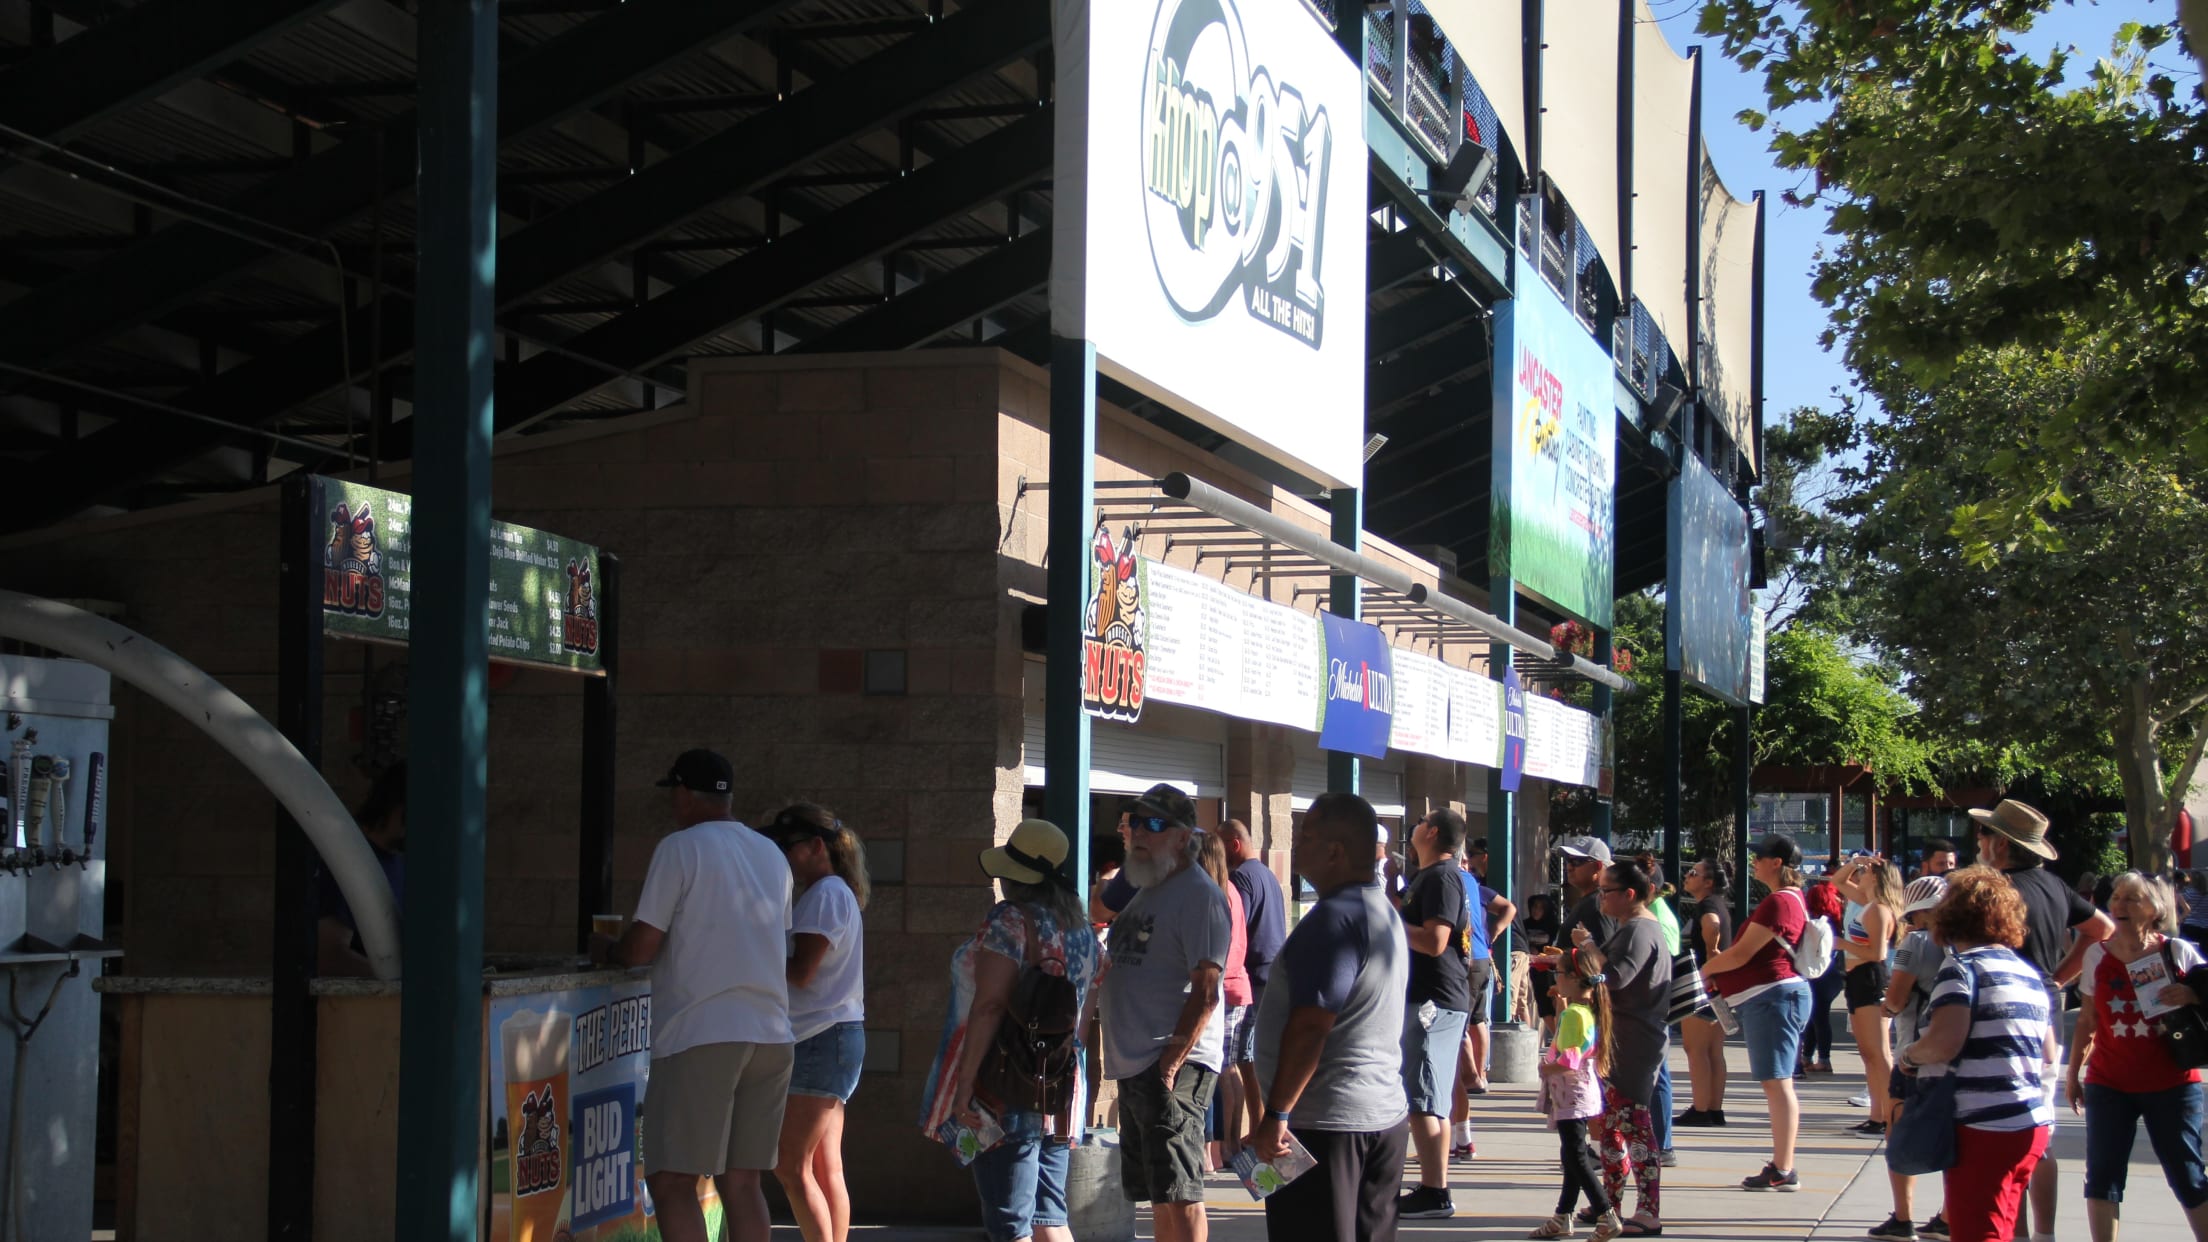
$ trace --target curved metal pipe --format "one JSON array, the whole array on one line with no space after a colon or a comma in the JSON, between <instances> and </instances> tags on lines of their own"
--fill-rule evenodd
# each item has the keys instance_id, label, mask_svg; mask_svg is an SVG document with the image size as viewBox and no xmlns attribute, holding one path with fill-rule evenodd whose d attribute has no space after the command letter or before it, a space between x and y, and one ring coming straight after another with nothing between
<instances>
[{"instance_id":1,"label":"curved metal pipe","mask_svg":"<svg viewBox=\"0 0 2208 1242\"><path fill-rule=\"evenodd\" d=\"M65 604L0 589L0 634L64 653L104 669L175 710L221 745L264 785L293 816L321 856L354 914L363 947L377 979L398 979L401 959L397 907L390 886L351 814L315 768L280 731L238 696L168 649L121 625Z\"/></svg>"},{"instance_id":2,"label":"curved metal pipe","mask_svg":"<svg viewBox=\"0 0 2208 1242\"><path fill-rule=\"evenodd\" d=\"M1164 494L1304 553L1325 564L1400 594L1545 662L1556 663L1560 653L1552 644L1444 593L1430 591L1401 570L1369 556L1346 549L1325 536L1301 528L1268 511L1181 472L1173 472L1156 481ZM1639 692L1637 684L1619 674L1576 655L1570 655L1568 672L1630 696Z\"/></svg>"}]
</instances>

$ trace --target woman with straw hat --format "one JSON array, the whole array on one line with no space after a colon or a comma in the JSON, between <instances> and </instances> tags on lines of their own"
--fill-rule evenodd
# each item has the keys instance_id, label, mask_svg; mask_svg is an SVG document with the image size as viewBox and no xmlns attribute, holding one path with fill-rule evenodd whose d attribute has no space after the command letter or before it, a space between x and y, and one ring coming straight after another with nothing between
<instances>
[{"instance_id":1,"label":"woman with straw hat","mask_svg":"<svg viewBox=\"0 0 2208 1242\"><path fill-rule=\"evenodd\" d=\"M985 1231L992 1242L1072 1242L1065 1196L1070 1146L1080 1140L1082 1076L1074 1072L1066 1106L1056 1113L995 1109L977 1095L977 1082L1010 1006L1023 967L1032 965L1072 982L1080 1017L1072 1029L1081 1031L1093 1013L1103 954L1083 907L1062 869L1070 849L1066 834L1048 820L1022 820L1005 844L981 852L980 868L997 881L1002 895L973 937L952 954L951 994L942 1037L923 1096L922 1129L969 1161L983 1206Z\"/></svg>"}]
</instances>

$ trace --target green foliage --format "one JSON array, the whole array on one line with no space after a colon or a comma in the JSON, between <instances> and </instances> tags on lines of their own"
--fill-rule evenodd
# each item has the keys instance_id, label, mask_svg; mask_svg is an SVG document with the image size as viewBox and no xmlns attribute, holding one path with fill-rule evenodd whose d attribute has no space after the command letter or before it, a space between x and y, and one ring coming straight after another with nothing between
<instances>
[{"instance_id":1,"label":"green foliage","mask_svg":"<svg viewBox=\"0 0 2208 1242\"><path fill-rule=\"evenodd\" d=\"M1767 657L1768 704L1756 719L1755 744L1759 762L1795 765L1862 763L1876 772L1882 789L1929 790L1937 785L1938 744L1916 730L1917 708L1897 689L1898 676L1890 666L1857 658L1837 635L1815 626L1796 625L1771 637Z\"/></svg>"},{"instance_id":2,"label":"green foliage","mask_svg":"<svg viewBox=\"0 0 2208 1242\"><path fill-rule=\"evenodd\" d=\"M2009 461L2030 453L2027 411L2062 407L2093 384L2093 367L2067 356L2015 347L1966 352L1935 387L1889 375L1877 392L1884 416L1860 418L1862 463L1837 511L1855 522L1851 549L1858 597L1855 636L1892 656L1932 735L1957 739L1950 763L2002 786L2037 772L2050 792L2122 789L2136 854L2145 861L2167 835L2171 790L2187 783L2208 732L2208 580L2199 570L2198 542L2208 526L2208 471L2143 462L2115 449L2088 449L2053 477L2064 503L2043 513L2041 536L1979 561L1969 529L1948 519L2002 487Z\"/></svg>"},{"instance_id":3,"label":"green foliage","mask_svg":"<svg viewBox=\"0 0 2208 1242\"><path fill-rule=\"evenodd\" d=\"M2012 347L2072 359L2079 371L2059 402L2020 411L2008 441L1980 459L1988 487L1956 504L1947 517L1973 563L2055 536L2056 519L2075 501L2069 477L2105 456L2174 470L2208 466L2208 420L2201 417L2200 357L2208 356L2208 114L2197 85L2182 92L2146 58L2173 37L2169 25L2128 23L2110 54L2071 84L2066 51L2025 52L2032 25L2053 0L1709 0L1699 23L1741 67L1762 71L1770 109L1741 118L1769 130L1778 164L1805 177L1788 201L1829 205L1833 243L1813 271L1815 294L1833 310L1827 342L1840 344L1851 370L1873 392L1898 382L1923 390L1947 383L1973 350Z\"/></svg>"}]
</instances>

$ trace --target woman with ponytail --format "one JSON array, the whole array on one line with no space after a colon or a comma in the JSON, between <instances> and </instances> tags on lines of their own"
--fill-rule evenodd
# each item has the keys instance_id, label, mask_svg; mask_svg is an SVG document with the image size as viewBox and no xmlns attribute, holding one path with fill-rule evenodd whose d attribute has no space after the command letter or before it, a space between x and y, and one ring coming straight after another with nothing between
<instances>
[{"instance_id":1,"label":"woman with ponytail","mask_svg":"<svg viewBox=\"0 0 2208 1242\"><path fill-rule=\"evenodd\" d=\"M852 831L823 807L799 802L777 813L763 831L784 850L798 894L792 913L792 942L787 969L790 1017L796 1047L775 1172L786 1193L805 1242L844 1242L848 1235L851 1209L840 1156L845 1105L857 1087L865 1051L862 911L871 892L861 843Z\"/></svg>"}]
</instances>

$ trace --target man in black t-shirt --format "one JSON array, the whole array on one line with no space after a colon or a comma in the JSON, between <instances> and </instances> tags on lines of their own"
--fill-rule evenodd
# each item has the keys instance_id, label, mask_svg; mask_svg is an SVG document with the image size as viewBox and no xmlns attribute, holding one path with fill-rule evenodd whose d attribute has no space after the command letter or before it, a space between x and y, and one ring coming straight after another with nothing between
<instances>
[{"instance_id":1,"label":"man in black t-shirt","mask_svg":"<svg viewBox=\"0 0 2208 1242\"><path fill-rule=\"evenodd\" d=\"M2018 953L2037 967L2047 981L2053 1037L2045 1042L2044 1091L2051 1104L2057 1076L2052 1068L2063 1061L2059 1045L2063 987L2078 976L2088 946L2108 939L2114 932L2114 921L2042 865L2057 855L2045 839L2049 821L2043 813L2016 800L2004 800L1991 811L1973 808L1981 861L2004 872L2022 898L2026 909L2027 936ZM2033 1172L2029 1192L2034 1239L2053 1237L2056 1211L2056 1161L2050 1152Z\"/></svg>"},{"instance_id":2,"label":"man in black t-shirt","mask_svg":"<svg viewBox=\"0 0 2208 1242\"><path fill-rule=\"evenodd\" d=\"M1411 878L1401 906L1411 953L1403 1044L1411 1138L1420 1159L1420 1186L1397 1201L1399 1218L1434 1219L1454 1215L1447 1182L1448 1118L1458 1058L1471 1004L1467 959L1458 937L1473 922L1456 858L1464 843L1464 821L1455 815L1427 815L1412 830L1411 843L1419 868Z\"/></svg>"}]
</instances>

